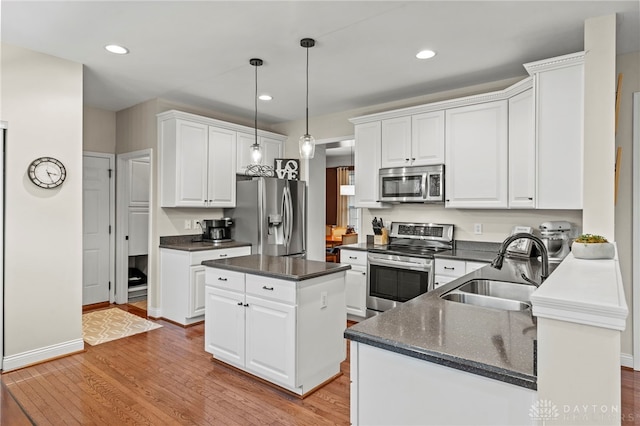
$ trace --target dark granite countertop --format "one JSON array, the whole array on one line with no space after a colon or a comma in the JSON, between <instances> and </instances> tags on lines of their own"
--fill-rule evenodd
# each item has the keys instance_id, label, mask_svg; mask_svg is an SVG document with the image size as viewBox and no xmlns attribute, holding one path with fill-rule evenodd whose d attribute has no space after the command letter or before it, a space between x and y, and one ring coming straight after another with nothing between
<instances>
[{"instance_id":1,"label":"dark granite countertop","mask_svg":"<svg viewBox=\"0 0 640 426\"><path fill-rule=\"evenodd\" d=\"M185 235L160 237L160 248L165 248L183 251L198 251L224 249L251 246L250 243L235 241L222 242L218 243L208 242L203 242L201 233L196 235Z\"/></svg>"},{"instance_id":2,"label":"dark granite countertop","mask_svg":"<svg viewBox=\"0 0 640 426\"><path fill-rule=\"evenodd\" d=\"M363 321L347 329L344 334L348 339L402 354L531 389L537 389L536 354L536 344L537 334L536 323L530 308L524 311L507 311L485 308L441 299L440 295L450 291L472 278L485 278L526 284L519 275L523 272L530 277L539 277L540 264L534 258L526 260L506 259L502 271L487 266L413 299L398 307Z\"/></svg>"},{"instance_id":3,"label":"dark granite countertop","mask_svg":"<svg viewBox=\"0 0 640 426\"><path fill-rule=\"evenodd\" d=\"M456 241L454 249L433 253L434 258L440 258L485 262L490 263L495 257L500 247L500 243L488 242L460 241ZM341 249L346 249L376 253L395 254L406 255L406 253L389 249L389 245L376 245L372 243L360 243L340 246ZM421 254L412 253L411 256L417 257L421 257Z\"/></svg>"},{"instance_id":4,"label":"dark granite countertop","mask_svg":"<svg viewBox=\"0 0 640 426\"><path fill-rule=\"evenodd\" d=\"M201 265L217 268L287 280L294 281L300 281L344 271L351 269L351 265L343 264L322 262L290 257L261 255L256 254L254 255L242 256L233 258L203 261Z\"/></svg>"}]
</instances>

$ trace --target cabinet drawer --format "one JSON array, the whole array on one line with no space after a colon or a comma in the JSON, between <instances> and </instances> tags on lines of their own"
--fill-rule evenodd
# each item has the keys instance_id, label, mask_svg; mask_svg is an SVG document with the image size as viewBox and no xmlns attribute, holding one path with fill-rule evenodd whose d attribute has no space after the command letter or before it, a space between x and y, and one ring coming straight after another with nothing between
<instances>
[{"instance_id":1,"label":"cabinet drawer","mask_svg":"<svg viewBox=\"0 0 640 426\"><path fill-rule=\"evenodd\" d=\"M434 278L434 289L435 289L456 279L456 277L437 275Z\"/></svg>"},{"instance_id":2,"label":"cabinet drawer","mask_svg":"<svg viewBox=\"0 0 640 426\"><path fill-rule=\"evenodd\" d=\"M285 281L267 277L247 274L246 277L246 293L259 297L292 304L296 304L296 283L292 281Z\"/></svg>"},{"instance_id":3,"label":"cabinet drawer","mask_svg":"<svg viewBox=\"0 0 640 426\"><path fill-rule=\"evenodd\" d=\"M191 265L196 265L200 263L205 260L212 260L236 257L247 255L251 254L251 247L247 246L248 247L237 247L222 249L217 249L193 252L191 254Z\"/></svg>"},{"instance_id":4,"label":"cabinet drawer","mask_svg":"<svg viewBox=\"0 0 640 426\"><path fill-rule=\"evenodd\" d=\"M340 259L341 263L344 263L354 265L359 265L366 266L367 262L367 251L344 250L340 250Z\"/></svg>"},{"instance_id":5,"label":"cabinet drawer","mask_svg":"<svg viewBox=\"0 0 640 426\"><path fill-rule=\"evenodd\" d=\"M446 259L436 259L435 264L435 275L444 275L454 277L458 277L464 275L466 267L465 266L465 261Z\"/></svg>"},{"instance_id":6,"label":"cabinet drawer","mask_svg":"<svg viewBox=\"0 0 640 426\"><path fill-rule=\"evenodd\" d=\"M205 284L207 285L234 291L239 292L244 292L245 288L245 274L243 273L216 268L206 267L205 276Z\"/></svg>"}]
</instances>

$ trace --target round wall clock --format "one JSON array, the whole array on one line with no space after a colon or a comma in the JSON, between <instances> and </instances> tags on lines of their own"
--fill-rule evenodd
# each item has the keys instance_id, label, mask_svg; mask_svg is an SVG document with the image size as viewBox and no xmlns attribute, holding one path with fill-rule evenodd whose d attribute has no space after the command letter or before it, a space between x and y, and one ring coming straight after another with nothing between
<instances>
[{"instance_id":1,"label":"round wall clock","mask_svg":"<svg viewBox=\"0 0 640 426\"><path fill-rule=\"evenodd\" d=\"M63 183L66 177L66 170L64 165L57 159L49 157L42 157L35 160L30 164L28 172L32 182L39 187L49 189L58 187Z\"/></svg>"}]
</instances>

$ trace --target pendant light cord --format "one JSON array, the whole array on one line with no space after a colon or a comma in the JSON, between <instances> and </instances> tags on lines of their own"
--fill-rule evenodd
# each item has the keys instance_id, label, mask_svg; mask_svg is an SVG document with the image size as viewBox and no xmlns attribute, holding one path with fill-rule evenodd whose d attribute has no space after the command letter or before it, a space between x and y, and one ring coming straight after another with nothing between
<instances>
[{"instance_id":1,"label":"pendant light cord","mask_svg":"<svg viewBox=\"0 0 640 426\"><path fill-rule=\"evenodd\" d=\"M308 113L309 109L308 105L309 105L308 101L309 97L309 47L306 47L306 135L309 135L309 122L308 118L309 114Z\"/></svg>"},{"instance_id":2,"label":"pendant light cord","mask_svg":"<svg viewBox=\"0 0 640 426\"><path fill-rule=\"evenodd\" d=\"M258 66L256 66L258 65L254 66L255 70L255 95L254 99L255 105L254 112L255 110L254 121L255 138L255 142L256 146L258 144L257 133L257 123L258 93L258 75L257 77L258 71L257 72Z\"/></svg>"}]
</instances>

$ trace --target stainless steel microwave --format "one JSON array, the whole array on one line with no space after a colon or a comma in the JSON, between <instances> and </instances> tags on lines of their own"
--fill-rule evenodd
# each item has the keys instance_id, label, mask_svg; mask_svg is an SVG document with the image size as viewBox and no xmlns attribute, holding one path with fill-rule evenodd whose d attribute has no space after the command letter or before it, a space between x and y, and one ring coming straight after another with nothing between
<instances>
[{"instance_id":1,"label":"stainless steel microwave","mask_svg":"<svg viewBox=\"0 0 640 426\"><path fill-rule=\"evenodd\" d=\"M399 203L403 202L410 203L419 203L444 202L444 165L434 165L432 166L424 166L393 168L384 168L379 170L379 189L380 201L384 202Z\"/></svg>"}]
</instances>

